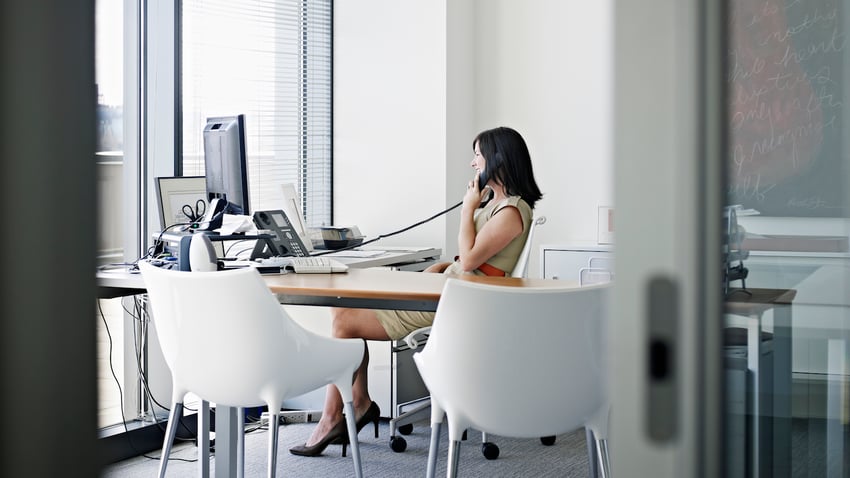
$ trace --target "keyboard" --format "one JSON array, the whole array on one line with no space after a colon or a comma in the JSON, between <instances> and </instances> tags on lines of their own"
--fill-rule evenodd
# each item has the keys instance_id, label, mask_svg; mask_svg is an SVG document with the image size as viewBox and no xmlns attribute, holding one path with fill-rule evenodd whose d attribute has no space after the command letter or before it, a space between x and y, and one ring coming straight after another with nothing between
<instances>
[{"instance_id":1,"label":"keyboard","mask_svg":"<svg viewBox=\"0 0 850 478\"><path fill-rule=\"evenodd\" d=\"M278 267L282 270L294 271L296 273L340 273L348 271L348 266L342 262L326 257L308 257L274 257L263 259L258 259L259 267Z\"/></svg>"}]
</instances>

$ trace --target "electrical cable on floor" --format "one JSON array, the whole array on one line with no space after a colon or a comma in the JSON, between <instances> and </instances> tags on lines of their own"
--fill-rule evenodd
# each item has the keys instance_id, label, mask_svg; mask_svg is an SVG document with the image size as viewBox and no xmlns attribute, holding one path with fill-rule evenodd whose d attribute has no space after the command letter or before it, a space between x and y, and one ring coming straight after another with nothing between
<instances>
[{"instance_id":1,"label":"electrical cable on floor","mask_svg":"<svg viewBox=\"0 0 850 478\"><path fill-rule=\"evenodd\" d=\"M154 460L159 460L159 457L155 457L142 453L133 443L127 425L127 418L124 414L124 393L112 362L112 335L109 330L104 312L99 299L97 302L98 309L109 339L109 367L112 372L112 376L115 380L115 383L118 387L118 393L120 398L119 405L121 412L121 422L124 426L124 434L131 449L139 455ZM121 308L135 320L141 320L135 311L130 311L124 303L123 297L121 300ZM196 438L178 438L178 440L185 441L195 441L197 437L181 420L178 421L187 432ZM139 358L137 354L136 361L136 365L145 388L150 393L145 380L143 376ZM160 422L156 420L156 415L154 415L154 423L164 434L165 430ZM170 457L167 459L189 462L194 462L198 459L192 460L184 458L176 458ZM134 326L133 333L133 341L136 346L136 352L139 353ZM134 303L137 307L140 303L134 299ZM150 399L154 400L152 394Z\"/></svg>"},{"instance_id":2,"label":"electrical cable on floor","mask_svg":"<svg viewBox=\"0 0 850 478\"><path fill-rule=\"evenodd\" d=\"M140 381L144 390L145 396L149 401L163 409L170 412L170 408L163 405L155 399L153 395L142 368L141 362L142 350L145 344L140 344L141 340L148 335L147 324L150 320L145 318L146 311L145 304L145 297L134 296L134 306L131 312L121 299L122 310L139 323L141 336L139 338L135 325L133 329L135 358ZM101 305L100 299L96 303L107 334L109 346L109 362L110 370L119 392L119 407L121 414L121 418L128 444L132 450L140 456L153 460L160 460L160 457L156 457L140 452L131 439L123 407L123 390L114 368L112 357L113 347L113 339ZM186 438L176 437L177 440L197 442L197 433L192 432L183 421L182 416L177 423L195 438ZM246 425L258 424L252 428L245 428L244 433L250 433L267 428L259 418L253 422L246 423ZM188 459L169 456L168 460L188 462L197 462L197 459ZM153 412L153 422L161 431L166 432L161 423ZM197 412L197 410L184 406L184 410ZM215 451L213 446L210 451Z\"/></svg>"},{"instance_id":3,"label":"electrical cable on floor","mask_svg":"<svg viewBox=\"0 0 850 478\"><path fill-rule=\"evenodd\" d=\"M152 403L170 413L170 408L165 406L154 398L145 374L142 373L141 359L143 347L147 345L137 343L142 339L148 337L149 332L147 328L150 321L144 317L146 310L145 305L146 299L146 295L142 295L142 299L135 295L134 304L134 313L129 314L139 322L141 327L141 338L137 337L135 327L134 330L134 343L136 351L136 359L139 372L139 376L142 382L146 397ZM184 405L183 409L192 412L197 412L197 410ZM183 425L187 432L194 435L185 425ZM154 419L156 423L161 423L155 419L157 414L153 413Z\"/></svg>"},{"instance_id":4,"label":"electrical cable on floor","mask_svg":"<svg viewBox=\"0 0 850 478\"><path fill-rule=\"evenodd\" d=\"M150 459L159 460L159 458L150 456L141 452L132 441L129 431L123 407L123 389L115 371L112 358L113 348L113 339L101 305L101 301L97 300L98 309L107 334L109 359L108 360L111 373L118 389L119 397L119 408L127 442L130 447L136 454ZM193 460L169 457L169 459L188 462L196 462L197 459ZM123 308L123 300L122 307Z\"/></svg>"}]
</instances>

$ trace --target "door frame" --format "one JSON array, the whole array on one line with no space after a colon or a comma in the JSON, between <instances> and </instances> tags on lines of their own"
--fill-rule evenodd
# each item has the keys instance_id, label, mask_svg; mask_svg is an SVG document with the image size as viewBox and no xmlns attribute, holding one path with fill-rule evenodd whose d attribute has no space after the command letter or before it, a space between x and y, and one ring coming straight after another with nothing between
<instances>
[{"instance_id":1,"label":"door frame","mask_svg":"<svg viewBox=\"0 0 850 478\"><path fill-rule=\"evenodd\" d=\"M724 199L725 127L725 2L694 0L651 0L640 2L618 0L614 9L614 154L615 206L617 210L616 278L609 336L613 352L609 373L612 404L610 445L613 473L626 468L631 476L677 477L722 475L723 456L720 444L723 431L722 333L722 215Z\"/></svg>"}]
</instances>

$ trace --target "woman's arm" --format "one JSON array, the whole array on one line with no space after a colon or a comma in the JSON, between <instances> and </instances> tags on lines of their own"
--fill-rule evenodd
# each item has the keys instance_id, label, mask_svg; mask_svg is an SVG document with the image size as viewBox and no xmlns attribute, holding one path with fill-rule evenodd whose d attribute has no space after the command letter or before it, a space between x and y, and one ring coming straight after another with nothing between
<instances>
[{"instance_id":1,"label":"woman's arm","mask_svg":"<svg viewBox=\"0 0 850 478\"><path fill-rule=\"evenodd\" d=\"M478 268L490 258L506 247L511 241L522 233L523 229L522 217L517 208L512 206L506 206L501 209L488 221L476 236L474 229L474 222L470 216L468 223L464 224L468 218L462 216L462 222L459 235L460 264L464 271L472 271Z\"/></svg>"},{"instance_id":2,"label":"woman's arm","mask_svg":"<svg viewBox=\"0 0 850 478\"><path fill-rule=\"evenodd\" d=\"M507 246L513 239L522 233L523 229L522 217L517 208L513 206L506 206L497 211L487 222L476 235L474 217L475 210L479 207L485 194L490 194L479 189L479 175L476 175L468 187L462 203L458 240L459 258L462 269L467 273L478 268L490 258Z\"/></svg>"},{"instance_id":3,"label":"woman's arm","mask_svg":"<svg viewBox=\"0 0 850 478\"><path fill-rule=\"evenodd\" d=\"M422 271L424 272L443 273L448 266L451 265L451 262L440 262L431 265Z\"/></svg>"}]
</instances>

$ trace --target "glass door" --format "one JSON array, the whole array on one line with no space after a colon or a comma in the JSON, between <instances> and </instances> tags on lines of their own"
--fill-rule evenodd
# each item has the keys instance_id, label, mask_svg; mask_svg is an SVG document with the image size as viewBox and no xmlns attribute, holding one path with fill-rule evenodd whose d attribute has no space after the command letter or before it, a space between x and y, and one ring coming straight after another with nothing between
<instances>
[{"instance_id":1,"label":"glass door","mask_svg":"<svg viewBox=\"0 0 850 478\"><path fill-rule=\"evenodd\" d=\"M850 256L848 252L848 216L847 91L847 2L832 0L732 0L728 8L727 83L728 87L727 206L729 248L724 267L729 276L724 333L728 414L727 443L737 444L729 447L728 476L809 476L842 477L850 475L847 440L850 309Z\"/></svg>"},{"instance_id":2,"label":"glass door","mask_svg":"<svg viewBox=\"0 0 850 478\"><path fill-rule=\"evenodd\" d=\"M849 476L848 446L850 345L850 272L847 126L847 3L833 0L731 0L727 2L654 0L642 2L615 1L614 94L615 142L615 193L618 212L617 277L610 337L615 351L610 374L613 402L610 446L614 473L627 469L630 476Z\"/></svg>"},{"instance_id":3,"label":"glass door","mask_svg":"<svg viewBox=\"0 0 850 478\"><path fill-rule=\"evenodd\" d=\"M610 451L613 475L665 477L720 476L721 385L721 231L723 204L723 79L721 47L723 27L721 2L654 0L640 2L622 1L614 2L614 168L617 217L617 275L609 336L613 355L610 372L612 400Z\"/></svg>"}]
</instances>

